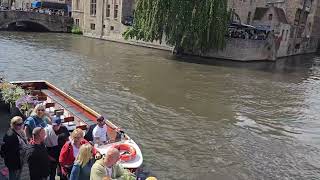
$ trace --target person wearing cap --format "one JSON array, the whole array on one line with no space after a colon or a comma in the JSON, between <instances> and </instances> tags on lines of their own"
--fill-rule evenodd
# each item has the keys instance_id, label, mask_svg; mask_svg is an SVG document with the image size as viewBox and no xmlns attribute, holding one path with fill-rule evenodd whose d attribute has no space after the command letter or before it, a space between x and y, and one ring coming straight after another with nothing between
<instances>
[{"instance_id":1,"label":"person wearing cap","mask_svg":"<svg viewBox=\"0 0 320 180\"><path fill-rule=\"evenodd\" d=\"M41 127L37 127L32 130L33 139L32 143L27 151L27 160L29 167L30 179L33 180L46 180L49 175L49 156L46 148L43 142L44 142L46 135L45 129Z\"/></svg>"},{"instance_id":2,"label":"person wearing cap","mask_svg":"<svg viewBox=\"0 0 320 180\"><path fill-rule=\"evenodd\" d=\"M50 180L54 180L56 175L56 171L58 164L59 157L62 147L68 139L69 135L69 131L66 127L62 125L62 120L58 117L53 117L52 121L52 125L48 125L45 129L46 133L46 138L44 142L47 148L49 156L50 162Z\"/></svg>"},{"instance_id":3,"label":"person wearing cap","mask_svg":"<svg viewBox=\"0 0 320 180\"><path fill-rule=\"evenodd\" d=\"M94 144L103 145L101 144L106 144L108 139L107 132L107 126L106 124L103 116L99 116L101 117L97 118L97 124L93 130L92 132L93 140Z\"/></svg>"}]
</instances>

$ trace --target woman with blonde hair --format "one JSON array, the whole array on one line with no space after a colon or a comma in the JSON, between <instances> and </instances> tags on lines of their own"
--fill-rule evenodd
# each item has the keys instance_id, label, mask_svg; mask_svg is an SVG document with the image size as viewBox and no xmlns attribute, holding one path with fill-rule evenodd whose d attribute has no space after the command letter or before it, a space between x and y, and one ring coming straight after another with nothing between
<instances>
[{"instance_id":1,"label":"woman with blonde hair","mask_svg":"<svg viewBox=\"0 0 320 180\"><path fill-rule=\"evenodd\" d=\"M1 147L1 155L4 159L5 163L9 170L9 180L18 180L21 178L21 174L23 165L25 162L25 158L27 146L27 142L23 129L23 120L20 116L16 116L11 119L11 120L9 129L3 138L4 143Z\"/></svg>"},{"instance_id":2,"label":"woman with blonde hair","mask_svg":"<svg viewBox=\"0 0 320 180\"><path fill-rule=\"evenodd\" d=\"M32 136L32 132L35 127L43 127L43 128L47 126L47 124L51 124L50 114L49 116L46 112L45 114L45 106L41 104L37 104L39 105L36 105L31 114L30 117L28 117L24 124L25 124L25 129L24 129L28 139L30 139Z\"/></svg>"},{"instance_id":3,"label":"woman with blonde hair","mask_svg":"<svg viewBox=\"0 0 320 180\"><path fill-rule=\"evenodd\" d=\"M61 166L62 175L61 179L67 179L70 174L76 157L78 156L80 147L85 144L89 144L89 142L82 137L84 137L84 133L82 129L76 128L71 134L68 141L65 143L61 150L59 158L59 162ZM94 156L97 152L95 148L93 148L92 151L92 152Z\"/></svg>"},{"instance_id":4,"label":"woman with blonde hair","mask_svg":"<svg viewBox=\"0 0 320 180\"><path fill-rule=\"evenodd\" d=\"M94 163L94 159L92 154L92 150L93 148L91 144L85 144L80 147L78 156L77 157L73 166L70 177L70 180L89 180L90 178L90 174L91 168Z\"/></svg>"}]
</instances>

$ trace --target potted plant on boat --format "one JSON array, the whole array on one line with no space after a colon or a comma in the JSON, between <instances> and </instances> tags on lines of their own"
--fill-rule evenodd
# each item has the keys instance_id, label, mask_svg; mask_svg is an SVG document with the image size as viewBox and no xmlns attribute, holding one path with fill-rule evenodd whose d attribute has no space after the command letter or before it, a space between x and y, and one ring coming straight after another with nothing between
<instances>
[{"instance_id":1,"label":"potted plant on boat","mask_svg":"<svg viewBox=\"0 0 320 180\"><path fill-rule=\"evenodd\" d=\"M20 98L26 94L25 90L18 86L10 83L8 82L3 82L0 84L0 88L2 99L7 105L9 105L10 112L12 116L19 115L21 115L18 108L16 107L15 102Z\"/></svg>"}]
</instances>

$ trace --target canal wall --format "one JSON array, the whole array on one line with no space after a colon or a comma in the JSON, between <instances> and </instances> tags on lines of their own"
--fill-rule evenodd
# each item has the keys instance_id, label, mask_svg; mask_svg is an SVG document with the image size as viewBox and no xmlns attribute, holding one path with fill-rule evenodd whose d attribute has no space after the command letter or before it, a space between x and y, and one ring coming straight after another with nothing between
<instances>
[{"instance_id":1,"label":"canal wall","mask_svg":"<svg viewBox=\"0 0 320 180\"><path fill-rule=\"evenodd\" d=\"M302 54L313 53L317 51L318 43L319 40L316 38L302 38L294 40L292 38L284 39L281 37L272 36L265 40L253 40L237 38L226 38L226 47L222 50L210 50L205 53L187 52L187 54L200 56L203 57L224 59L240 61L260 61L271 60L273 61L279 58L296 55ZM97 31L92 31L88 30L83 32L83 36L117 42L139 46L164 50L173 52L173 47L168 45L164 43L160 44L159 42L147 42L130 39L126 41L121 34L127 29L127 26L122 25L118 32L102 34Z\"/></svg>"},{"instance_id":2,"label":"canal wall","mask_svg":"<svg viewBox=\"0 0 320 180\"><path fill-rule=\"evenodd\" d=\"M201 54L201 56L208 57L212 57L216 58L234 60L243 61L262 60L266 60L270 59L271 49L268 49L268 42L265 40L252 40L228 38L226 41L226 47L222 50L208 50L210 51L204 54Z\"/></svg>"}]
</instances>

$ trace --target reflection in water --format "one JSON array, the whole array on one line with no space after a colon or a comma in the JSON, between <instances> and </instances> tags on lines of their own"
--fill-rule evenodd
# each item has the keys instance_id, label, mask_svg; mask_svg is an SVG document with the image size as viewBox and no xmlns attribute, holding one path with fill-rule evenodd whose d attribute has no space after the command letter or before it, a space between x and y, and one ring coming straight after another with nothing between
<instances>
[{"instance_id":1,"label":"reflection in water","mask_svg":"<svg viewBox=\"0 0 320 180\"><path fill-rule=\"evenodd\" d=\"M145 166L160 179L304 179L315 179L320 176L320 160L318 155L320 150L319 114L320 110L320 58L313 55L292 57L275 62L259 62L243 63L228 61L215 61L190 57L178 61L167 52L86 38L67 34L24 33L0 32L0 71L4 71L10 80L20 80L43 79L48 80L97 111L106 114L111 121L123 127L142 148L145 160Z\"/></svg>"}]
</instances>

